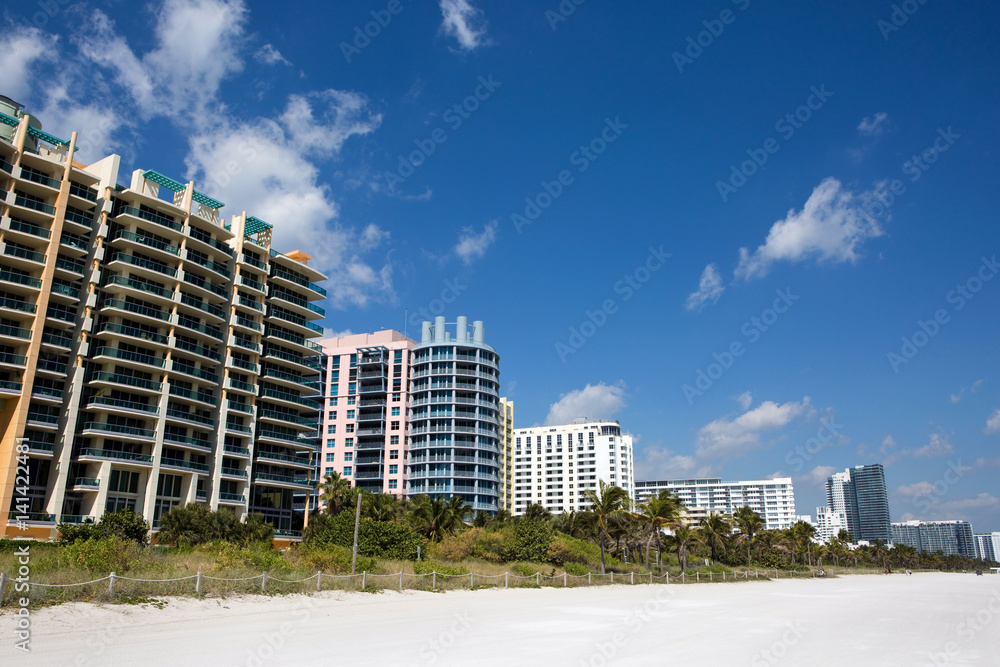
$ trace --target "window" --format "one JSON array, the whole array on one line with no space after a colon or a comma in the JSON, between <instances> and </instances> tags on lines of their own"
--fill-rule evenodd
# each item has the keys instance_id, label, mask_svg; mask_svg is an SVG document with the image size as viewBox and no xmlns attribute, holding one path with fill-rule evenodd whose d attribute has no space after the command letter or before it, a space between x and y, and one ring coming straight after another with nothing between
<instances>
[{"instance_id":1,"label":"window","mask_svg":"<svg viewBox=\"0 0 1000 667\"><path fill-rule=\"evenodd\" d=\"M339 380L339 371L332 371L330 374L330 380L334 382L338 382Z\"/></svg>"},{"instance_id":2,"label":"window","mask_svg":"<svg viewBox=\"0 0 1000 667\"><path fill-rule=\"evenodd\" d=\"M353 461L353 453L351 452L346 452L344 455L344 460L345 462L349 462Z\"/></svg>"},{"instance_id":3,"label":"window","mask_svg":"<svg viewBox=\"0 0 1000 667\"><path fill-rule=\"evenodd\" d=\"M354 419L355 417L356 411L354 410L347 410L347 419Z\"/></svg>"},{"instance_id":4,"label":"window","mask_svg":"<svg viewBox=\"0 0 1000 667\"><path fill-rule=\"evenodd\" d=\"M395 460L399 458L399 451L397 450L390 450L389 457L390 460Z\"/></svg>"},{"instance_id":5,"label":"window","mask_svg":"<svg viewBox=\"0 0 1000 667\"><path fill-rule=\"evenodd\" d=\"M330 387L330 395L335 397L338 393L339 389L338 384L331 384ZM336 402L334 402L333 405L336 405Z\"/></svg>"},{"instance_id":6,"label":"window","mask_svg":"<svg viewBox=\"0 0 1000 667\"><path fill-rule=\"evenodd\" d=\"M330 398L329 401L329 406L332 407L336 407L337 405L338 399L336 398Z\"/></svg>"},{"instance_id":7,"label":"window","mask_svg":"<svg viewBox=\"0 0 1000 667\"><path fill-rule=\"evenodd\" d=\"M393 393L392 396L392 401L395 402L399 402L401 399L401 393Z\"/></svg>"},{"instance_id":8,"label":"window","mask_svg":"<svg viewBox=\"0 0 1000 667\"><path fill-rule=\"evenodd\" d=\"M356 404L356 397L354 396L349 396L347 399L347 405L351 406Z\"/></svg>"},{"instance_id":9,"label":"window","mask_svg":"<svg viewBox=\"0 0 1000 667\"><path fill-rule=\"evenodd\" d=\"M357 363L358 355L356 354L351 354L350 357L350 366L351 368L355 368L357 367Z\"/></svg>"},{"instance_id":10,"label":"window","mask_svg":"<svg viewBox=\"0 0 1000 667\"><path fill-rule=\"evenodd\" d=\"M394 351L394 362L397 363L401 363L403 359L403 354L402 350L398 350Z\"/></svg>"},{"instance_id":11,"label":"window","mask_svg":"<svg viewBox=\"0 0 1000 667\"><path fill-rule=\"evenodd\" d=\"M346 427L346 432L349 433L353 433L354 431L354 424L347 424Z\"/></svg>"},{"instance_id":12,"label":"window","mask_svg":"<svg viewBox=\"0 0 1000 667\"><path fill-rule=\"evenodd\" d=\"M354 443L354 439L352 438L346 438L344 443L345 447L353 447Z\"/></svg>"},{"instance_id":13,"label":"window","mask_svg":"<svg viewBox=\"0 0 1000 667\"><path fill-rule=\"evenodd\" d=\"M390 436L390 445L398 445L399 443L399 436L397 435L393 435L395 436Z\"/></svg>"},{"instance_id":14,"label":"window","mask_svg":"<svg viewBox=\"0 0 1000 667\"><path fill-rule=\"evenodd\" d=\"M388 484L388 488L391 489L397 489L398 487L398 481L393 479L394 480L389 480Z\"/></svg>"},{"instance_id":15,"label":"window","mask_svg":"<svg viewBox=\"0 0 1000 667\"><path fill-rule=\"evenodd\" d=\"M398 421L392 421L391 424L391 430L399 430L400 426L400 422Z\"/></svg>"},{"instance_id":16,"label":"window","mask_svg":"<svg viewBox=\"0 0 1000 667\"><path fill-rule=\"evenodd\" d=\"M327 435L336 433L336 425L328 425ZM350 432L350 424L348 428L348 432Z\"/></svg>"},{"instance_id":17,"label":"window","mask_svg":"<svg viewBox=\"0 0 1000 667\"><path fill-rule=\"evenodd\" d=\"M346 466L343 473L346 477L352 475L353 470L352 466Z\"/></svg>"},{"instance_id":18,"label":"window","mask_svg":"<svg viewBox=\"0 0 1000 667\"><path fill-rule=\"evenodd\" d=\"M391 409L391 416L399 416L400 414L400 408L398 407L394 407L392 408Z\"/></svg>"},{"instance_id":19,"label":"window","mask_svg":"<svg viewBox=\"0 0 1000 667\"><path fill-rule=\"evenodd\" d=\"M389 474L392 475L398 474L398 465L389 465Z\"/></svg>"},{"instance_id":20,"label":"window","mask_svg":"<svg viewBox=\"0 0 1000 667\"><path fill-rule=\"evenodd\" d=\"M340 366L340 356L338 355L336 356L332 356L331 359L331 368L339 368Z\"/></svg>"},{"instance_id":21,"label":"window","mask_svg":"<svg viewBox=\"0 0 1000 667\"><path fill-rule=\"evenodd\" d=\"M331 463L335 461L335 453L331 452L327 452L325 456L325 460L327 463Z\"/></svg>"},{"instance_id":22,"label":"window","mask_svg":"<svg viewBox=\"0 0 1000 667\"><path fill-rule=\"evenodd\" d=\"M337 411L329 411L328 414L328 419L331 420L336 420L337 418Z\"/></svg>"},{"instance_id":23,"label":"window","mask_svg":"<svg viewBox=\"0 0 1000 667\"><path fill-rule=\"evenodd\" d=\"M349 384L349 388L348 393L351 395L356 394L356 383L352 382L350 383Z\"/></svg>"},{"instance_id":24,"label":"window","mask_svg":"<svg viewBox=\"0 0 1000 667\"><path fill-rule=\"evenodd\" d=\"M333 467L326 467L324 470L324 475L328 475L332 474L335 470Z\"/></svg>"}]
</instances>

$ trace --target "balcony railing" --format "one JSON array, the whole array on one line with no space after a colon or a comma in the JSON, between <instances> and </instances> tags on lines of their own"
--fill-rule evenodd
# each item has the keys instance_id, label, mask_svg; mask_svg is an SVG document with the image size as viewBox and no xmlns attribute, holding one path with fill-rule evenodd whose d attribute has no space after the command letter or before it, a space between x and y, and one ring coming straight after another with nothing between
<instances>
[{"instance_id":1,"label":"balcony railing","mask_svg":"<svg viewBox=\"0 0 1000 667\"><path fill-rule=\"evenodd\" d=\"M114 236L112 240L116 240L120 238L168 253L176 256L180 256L180 248L160 241L147 236L123 230L119 230Z\"/></svg>"},{"instance_id":2,"label":"balcony railing","mask_svg":"<svg viewBox=\"0 0 1000 667\"><path fill-rule=\"evenodd\" d=\"M272 389L263 389L261 393L261 397L271 398L296 403L307 407L313 410L318 410L319 406L318 402L311 399L307 399L297 395Z\"/></svg>"},{"instance_id":3,"label":"balcony railing","mask_svg":"<svg viewBox=\"0 0 1000 667\"><path fill-rule=\"evenodd\" d=\"M190 343L189 342L179 339L175 339L174 346L178 349L184 350L217 361L221 361L221 354L209 348Z\"/></svg>"},{"instance_id":4,"label":"balcony railing","mask_svg":"<svg viewBox=\"0 0 1000 667\"><path fill-rule=\"evenodd\" d=\"M138 437L155 438L156 434L154 430L143 429L102 422L86 422L83 427L84 430L94 430Z\"/></svg>"},{"instance_id":5,"label":"balcony railing","mask_svg":"<svg viewBox=\"0 0 1000 667\"><path fill-rule=\"evenodd\" d=\"M122 400L104 396L94 396L89 399L87 406L89 408L95 405L101 405L155 414L158 412L158 406L135 402Z\"/></svg>"},{"instance_id":6,"label":"balcony railing","mask_svg":"<svg viewBox=\"0 0 1000 667\"><path fill-rule=\"evenodd\" d=\"M55 211L55 207L17 194L14 201L15 205L34 210L51 215L54 215Z\"/></svg>"},{"instance_id":7,"label":"balcony railing","mask_svg":"<svg viewBox=\"0 0 1000 667\"><path fill-rule=\"evenodd\" d=\"M111 255L108 261L111 262L120 261L138 267L147 269L172 277L176 277L178 271L162 263L144 259L122 252L116 252Z\"/></svg>"},{"instance_id":8,"label":"balcony railing","mask_svg":"<svg viewBox=\"0 0 1000 667\"><path fill-rule=\"evenodd\" d=\"M51 237L51 232L48 230L33 224L16 219L11 219L10 228L13 231L18 231L36 236L41 238L48 239Z\"/></svg>"},{"instance_id":9,"label":"balcony railing","mask_svg":"<svg viewBox=\"0 0 1000 667\"><path fill-rule=\"evenodd\" d=\"M0 325L0 335L10 337L18 338L28 340L31 336L31 330L22 328L4 325Z\"/></svg>"},{"instance_id":10,"label":"balcony railing","mask_svg":"<svg viewBox=\"0 0 1000 667\"><path fill-rule=\"evenodd\" d=\"M17 257L31 261L44 264L46 260L46 255L19 247L7 244L4 248L4 253L5 255Z\"/></svg>"},{"instance_id":11,"label":"balcony railing","mask_svg":"<svg viewBox=\"0 0 1000 667\"><path fill-rule=\"evenodd\" d=\"M327 296L326 290L317 284L313 283L302 277L274 266L272 276L287 280L309 289L325 297Z\"/></svg>"},{"instance_id":12,"label":"balcony railing","mask_svg":"<svg viewBox=\"0 0 1000 667\"><path fill-rule=\"evenodd\" d=\"M185 460L163 458L161 461L161 465L176 467L205 472L209 472L209 467L208 465Z\"/></svg>"},{"instance_id":13,"label":"balcony railing","mask_svg":"<svg viewBox=\"0 0 1000 667\"><path fill-rule=\"evenodd\" d=\"M152 456L140 453L128 452L113 450L88 448L80 450L77 455L79 457L92 457L107 458L148 463L152 463Z\"/></svg>"},{"instance_id":14,"label":"balcony railing","mask_svg":"<svg viewBox=\"0 0 1000 667\"><path fill-rule=\"evenodd\" d=\"M188 251L186 258L187 260L193 262L203 267L213 271L227 278L227 279L231 277L231 273L227 266L222 264L205 259Z\"/></svg>"},{"instance_id":15,"label":"balcony railing","mask_svg":"<svg viewBox=\"0 0 1000 667\"><path fill-rule=\"evenodd\" d=\"M130 361L163 368L166 361L165 359L110 347L101 347L96 350L95 356L106 356L126 361Z\"/></svg>"},{"instance_id":16,"label":"balcony railing","mask_svg":"<svg viewBox=\"0 0 1000 667\"><path fill-rule=\"evenodd\" d=\"M218 399L211 394L201 392L197 392L173 385L171 385L169 391L170 394L193 400L195 400L214 405L217 405Z\"/></svg>"},{"instance_id":17,"label":"balcony railing","mask_svg":"<svg viewBox=\"0 0 1000 667\"><path fill-rule=\"evenodd\" d=\"M114 308L127 311L136 314L165 321L169 320L170 314L163 310L137 304L125 300L113 299L107 299L101 305L102 308Z\"/></svg>"},{"instance_id":18,"label":"balcony railing","mask_svg":"<svg viewBox=\"0 0 1000 667\"><path fill-rule=\"evenodd\" d=\"M150 212L144 211L138 208L128 207L122 207L116 214L116 216L126 214L146 220L174 230L179 232L183 230L183 226L172 219L165 216Z\"/></svg>"},{"instance_id":19,"label":"balcony railing","mask_svg":"<svg viewBox=\"0 0 1000 667\"><path fill-rule=\"evenodd\" d=\"M157 295L166 299L173 300L175 296L175 292L143 282L122 276L113 276L107 278L104 285L120 285L132 288L143 292Z\"/></svg>"},{"instance_id":20,"label":"balcony railing","mask_svg":"<svg viewBox=\"0 0 1000 667\"><path fill-rule=\"evenodd\" d=\"M124 375L108 372L96 372L90 376L89 381L97 381L108 382L146 389L157 391L162 391L162 383L142 378Z\"/></svg>"},{"instance_id":21,"label":"balcony railing","mask_svg":"<svg viewBox=\"0 0 1000 667\"><path fill-rule=\"evenodd\" d=\"M24 285L35 288L41 288L41 281L40 279L4 270L5 271L0 271L0 281L8 282L16 284Z\"/></svg>"}]
</instances>

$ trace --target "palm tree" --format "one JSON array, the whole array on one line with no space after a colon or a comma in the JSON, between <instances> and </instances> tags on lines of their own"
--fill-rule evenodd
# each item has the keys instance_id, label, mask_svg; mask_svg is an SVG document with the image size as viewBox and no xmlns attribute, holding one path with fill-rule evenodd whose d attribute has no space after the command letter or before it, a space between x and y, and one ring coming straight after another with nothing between
<instances>
[{"instance_id":1,"label":"palm tree","mask_svg":"<svg viewBox=\"0 0 1000 667\"><path fill-rule=\"evenodd\" d=\"M673 535L669 539L670 546L675 549L677 554L682 573L686 570L688 551L699 542L697 535L689 526L681 524L675 524L672 528Z\"/></svg>"},{"instance_id":2,"label":"palm tree","mask_svg":"<svg viewBox=\"0 0 1000 667\"><path fill-rule=\"evenodd\" d=\"M734 513L733 517L741 533L739 540L745 542L747 547L747 563L751 565L751 545L756 534L764 528L766 524L762 517L748 506L742 506Z\"/></svg>"},{"instance_id":3,"label":"palm tree","mask_svg":"<svg viewBox=\"0 0 1000 667\"><path fill-rule=\"evenodd\" d=\"M575 538L582 539L593 536L594 532L593 530L594 524L592 513L581 511L569 511L553 517L553 524L555 530Z\"/></svg>"},{"instance_id":4,"label":"palm tree","mask_svg":"<svg viewBox=\"0 0 1000 667\"><path fill-rule=\"evenodd\" d=\"M636 515L642 525L648 533L648 539L645 546L645 568L649 571L649 562L650 548L654 540L656 540L659 554L660 542L659 537L664 526L675 522L679 519L683 506L679 498L669 490L662 490L659 495L648 499L636 507L637 511Z\"/></svg>"},{"instance_id":5,"label":"palm tree","mask_svg":"<svg viewBox=\"0 0 1000 667\"><path fill-rule=\"evenodd\" d=\"M421 534L436 542L444 537L457 531L463 525L463 519L468 513L468 507L460 496L453 496L452 500L457 499L461 502L455 503L440 497L418 496L411 502L409 518L411 525Z\"/></svg>"},{"instance_id":6,"label":"palm tree","mask_svg":"<svg viewBox=\"0 0 1000 667\"><path fill-rule=\"evenodd\" d=\"M700 540L710 548L713 563L717 562L718 551L726 551L726 539L732 530L727 516L719 514L710 514L699 522L699 532Z\"/></svg>"},{"instance_id":7,"label":"palm tree","mask_svg":"<svg viewBox=\"0 0 1000 667\"><path fill-rule=\"evenodd\" d=\"M455 529L461 528L473 511L471 507L461 495L453 495L448 502L449 508L456 520Z\"/></svg>"},{"instance_id":8,"label":"palm tree","mask_svg":"<svg viewBox=\"0 0 1000 667\"><path fill-rule=\"evenodd\" d=\"M808 564L812 564L811 558L812 550L812 539L816 534L816 528L810 523L803 521L798 521L789 528L789 536L794 548L801 552L803 556L803 564L806 564L808 557Z\"/></svg>"},{"instance_id":9,"label":"palm tree","mask_svg":"<svg viewBox=\"0 0 1000 667\"><path fill-rule=\"evenodd\" d=\"M552 519L551 513L540 503L534 503L527 506L524 512L520 517L521 519L531 521L548 521Z\"/></svg>"},{"instance_id":10,"label":"palm tree","mask_svg":"<svg viewBox=\"0 0 1000 667\"><path fill-rule=\"evenodd\" d=\"M837 538L841 541L845 543L852 544L854 543L854 539L851 533L846 529L841 529L838 533Z\"/></svg>"},{"instance_id":11,"label":"palm tree","mask_svg":"<svg viewBox=\"0 0 1000 667\"><path fill-rule=\"evenodd\" d=\"M599 480L599 489L596 493L592 488L584 491L584 499L592 504L590 510L596 517L596 521L599 531L599 543L601 558L601 574L606 573L605 550L605 541L609 535L608 531L613 519L627 510L630 501L626 491L620 487L606 484L603 480Z\"/></svg>"},{"instance_id":12,"label":"palm tree","mask_svg":"<svg viewBox=\"0 0 1000 667\"><path fill-rule=\"evenodd\" d=\"M355 491L351 486L350 481L343 477L336 470L326 474L322 482L316 483L319 491L319 502L325 505L327 512L331 515L339 514L344 509L353 504L355 497Z\"/></svg>"},{"instance_id":13,"label":"palm tree","mask_svg":"<svg viewBox=\"0 0 1000 667\"><path fill-rule=\"evenodd\" d=\"M379 494L363 493L362 508L362 512L363 516L379 521L392 521L396 519L400 516L400 502L396 496L378 493Z\"/></svg>"}]
</instances>

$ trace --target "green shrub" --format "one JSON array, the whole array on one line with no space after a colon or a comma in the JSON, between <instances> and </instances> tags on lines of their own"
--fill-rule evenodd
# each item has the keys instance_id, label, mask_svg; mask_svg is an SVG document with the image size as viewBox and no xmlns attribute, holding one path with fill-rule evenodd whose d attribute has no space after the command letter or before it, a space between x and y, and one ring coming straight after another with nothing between
<instances>
[{"instance_id":1,"label":"green shrub","mask_svg":"<svg viewBox=\"0 0 1000 667\"><path fill-rule=\"evenodd\" d=\"M468 575L470 571L465 568L460 566L452 566L446 565L440 562L427 560L423 561L415 561L413 565L414 574L423 575L434 573L445 575Z\"/></svg>"},{"instance_id":2,"label":"green shrub","mask_svg":"<svg viewBox=\"0 0 1000 667\"><path fill-rule=\"evenodd\" d=\"M290 565L270 543L259 543L246 546L241 546L230 542L222 541L211 545L211 550L214 554L216 559L216 566L218 570L242 569L251 569L257 571L276 571L289 569Z\"/></svg>"},{"instance_id":3,"label":"green shrub","mask_svg":"<svg viewBox=\"0 0 1000 667\"><path fill-rule=\"evenodd\" d=\"M425 545L425 540L410 527L399 523L362 518L359 527L358 554L369 557L396 560L415 560L417 556L417 548ZM335 517L314 522L319 525L313 528L314 520L318 517L311 517L306 543L321 547L336 545L350 549L353 545L354 516L347 512L343 512Z\"/></svg>"},{"instance_id":4,"label":"green shrub","mask_svg":"<svg viewBox=\"0 0 1000 667\"><path fill-rule=\"evenodd\" d=\"M102 538L117 537L123 540L132 541L142 545L147 544L151 524L140 515L129 508L122 511L112 513L107 511L97 523L95 536Z\"/></svg>"},{"instance_id":5,"label":"green shrub","mask_svg":"<svg viewBox=\"0 0 1000 667\"><path fill-rule=\"evenodd\" d=\"M536 575L540 571L537 567L529 563L516 563L511 566L511 571L515 574L523 577Z\"/></svg>"},{"instance_id":6,"label":"green shrub","mask_svg":"<svg viewBox=\"0 0 1000 667\"><path fill-rule=\"evenodd\" d=\"M135 568L143 561L144 550L137 542L113 536L105 538L91 538L74 542L65 546L62 554L71 565L83 568L92 573L105 574L112 572L123 573Z\"/></svg>"},{"instance_id":7,"label":"green shrub","mask_svg":"<svg viewBox=\"0 0 1000 667\"><path fill-rule=\"evenodd\" d=\"M343 574L351 572L352 558L352 553L351 549L335 545L330 545L323 547L301 544L293 551L290 557L299 564L311 570L317 570L327 573ZM357 572L367 571L371 572L379 568L376 559L359 555L357 562Z\"/></svg>"},{"instance_id":8,"label":"green shrub","mask_svg":"<svg viewBox=\"0 0 1000 667\"><path fill-rule=\"evenodd\" d=\"M59 536L59 541L63 544L72 544L78 541L84 541L96 536L96 525L92 523L75 524L67 523L60 523L57 528Z\"/></svg>"},{"instance_id":9,"label":"green shrub","mask_svg":"<svg viewBox=\"0 0 1000 667\"><path fill-rule=\"evenodd\" d=\"M274 528L259 514L249 514L243 523L233 510L224 507L214 512L205 504L190 504L173 508L162 516L158 539L162 543L172 543L180 547L186 547L223 540L246 546L259 542L270 542L274 534Z\"/></svg>"},{"instance_id":10,"label":"green shrub","mask_svg":"<svg viewBox=\"0 0 1000 667\"><path fill-rule=\"evenodd\" d=\"M585 565L574 562L567 562L562 565L565 572L573 576L585 576L591 571L589 567Z\"/></svg>"}]
</instances>

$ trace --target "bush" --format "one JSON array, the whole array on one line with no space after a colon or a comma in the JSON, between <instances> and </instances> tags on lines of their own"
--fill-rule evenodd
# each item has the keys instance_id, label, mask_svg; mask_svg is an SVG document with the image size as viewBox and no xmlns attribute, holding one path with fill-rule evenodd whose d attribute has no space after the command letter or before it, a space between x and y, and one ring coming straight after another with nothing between
<instances>
[{"instance_id":1,"label":"bush","mask_svg":"<svg viewBox=\"0 0 1000 667\"><path fill-rule=\"evenodd\" d=\"M185 547L223 540L246 546L259 542L270 542L273 537L274 529L260 514L249 514L242 523L233 510L224 507L214 512L205 504L190 504L173 508L162 516L158 540L162 543L172 543L180 547Z\"/></svg>"},{"instance_id":2,"label":"bush","mask_svg":"<svg viewBox=\"0 0 1000 667\"><path fill-rule=\"evenodd\" d=\"M416 561L413 565L414 574L421 575L431 574L433 572L444 575L468 575L470 571L465 568L460 566L450 566L439 562L427 560L428 561Z\"/></svg>"},{"instance_id":3,"label":"bush","mask_svg":"<svg viewBox=\"0 0 1000 667\"><path fill-rule=\"evenodd\" d=\"M96 534L96 525L92 523L75 524L65 523L60 523L57 528L60 542L67 545L93 538Z\"/></svg>"},{"instance_id":4,"label":"bush","mask_svg":"<svg viewBox=\"0 0 1000 667\"><path fill-rule=\"evenodd\" d=\"M144 550L138 543L132 540L126 540L116 536L104 538L91 537L87 539L79 540L65 546L63 555L72 565L84 568L90 572L100 574L107 574L111 572L121 573L126 572L140 565L143 559Z\"/></svg>"},{"instance_id":5,"label":"bush","mask_svg":"<svg viewBox=\"0 0 1000 667\"><path fill-rule=\"evenodd\" d=\"M533 521L524 520L515 522L512 527L505 528L503 532L512 532L512 539L504 541L501 547L500 555L504 562L519 561L530 561L541 562L545 560L548 547L552 541L554 533L551 523L547 521Z\"/></svg>"},{"instance_id":6,"label":"bush","mask_svg":"<svg viewBox=\"0 0 1000 667\"><path fill-rule=\"evenodd\" d=\"M350 573L352 562L352 553L351 549L335 545L323 547L304 545L298 546L292 553L291 558L311 570L319 570L325 573ZM359 556L357 562L357 572L365 571L372 572L378 568L378 563L374 558Z\"/></svg>"},{"instance_id":7,"label":"bush","mask_svg":"<svg viewBox=\"0 0 1000 667\"><path fill-rule=\"evenodd\" d=\"M589 567L585 565L574 562L565 562L562 567L567 574L574 576L585 576L591 571Z\"/></svg>"},{"instance_id":8,"label":"bush","mask_svg":"<svg viewBox=\"0 0 1000 667\"><path fill-rule=\"evenodd\" d=\"M141 545L146 545L148 541L150 526L149 522L130 508L122 511L112 513L106 512L96 526L96 536L100 538L118 537L123 540L135 542Z\"/></svg>"},{"instance_id":9,"label":"bush","mask_svg":"<svg viewBox=\"0 0 1000 667\"><path fill-rule=\"evenodd\" d=\"M241 569L251 569L257 571L276 571L289 569L290 565L269 543L259 543L247 546L242 546L226 541L222 541L211 545L211 550L214 554L216 559L216 568L220 570Z\"/></svg>"},{"instance_id":10,"label":"bush","mask_svg":"<svg viewBox=\"0 0 1000 667\"><path fill-rule=\"evenodd\" d=\"M397 523L363 518L359 524L358 554L369 557L397 560L415 560L417 556L417 548L425 545L425 540L421 537L409 526ZM306 543L323 548L333 545L349 548L353 548L354 516L347 512L343 512L335 517L315 520L319 517L311 517Z\"/></svg>"},{"instance_id":11,"label":"bush","mask_svg":"<svg viewBox=\"0 0 1000 667\"><path fill-rule=\"evenodd\" d=\"M537 567L529 563L514 563L510 570L515 574L522 577L533 576L540 571Z\"/></svg>"}]
</instances>

